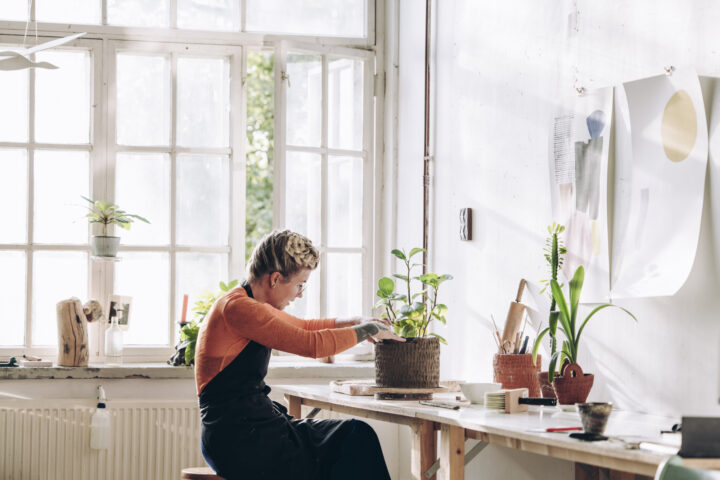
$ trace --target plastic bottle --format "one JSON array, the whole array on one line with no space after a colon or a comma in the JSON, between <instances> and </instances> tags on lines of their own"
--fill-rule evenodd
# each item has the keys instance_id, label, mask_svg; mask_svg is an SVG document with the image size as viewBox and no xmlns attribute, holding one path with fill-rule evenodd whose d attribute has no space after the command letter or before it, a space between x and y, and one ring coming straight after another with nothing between
<instances>
[{"instance_id":1,"label":"plastic bottle","mask_svg":"<svg viewBox=\"0 0 720 480\"><path fill-rule=\"evenodd\" d=\"M105 331L105 349L106 363L122 363L123 345L123 333L119 326L117 316L113 316L111 320L111 326Z\"/></svg>"},{"instance_id":2,"label":"plastic bottle","mask_svg":"<svg viewBox=\"0 0 720 480\"><path fill-rule=\"evenodd\" d=\"M90 433L90 445L92 449L105 449L109 448L110 442L110 423L111 421L109 412L106 410L105 395L102 386L98 386L98 399L97 408L91 418Z\"/></svg>"}]
</instances>

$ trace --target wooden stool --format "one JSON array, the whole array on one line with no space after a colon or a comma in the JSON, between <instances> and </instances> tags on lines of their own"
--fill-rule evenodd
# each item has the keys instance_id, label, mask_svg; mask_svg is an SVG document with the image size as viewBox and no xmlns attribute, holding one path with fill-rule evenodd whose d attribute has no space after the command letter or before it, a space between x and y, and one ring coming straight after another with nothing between
<instances>
[{"instance_id":1,"label":"wooden stool","mask_svg":"<svg viewBox=\"0 0 720 480\"><path fill-rule=\"evenodd\" d=\"M183 468L181 478L185 480L224 480L223 478L215 474L215 473L211 468L207 467L192 467L188 468Z\"/></svg>"}]
</instances>

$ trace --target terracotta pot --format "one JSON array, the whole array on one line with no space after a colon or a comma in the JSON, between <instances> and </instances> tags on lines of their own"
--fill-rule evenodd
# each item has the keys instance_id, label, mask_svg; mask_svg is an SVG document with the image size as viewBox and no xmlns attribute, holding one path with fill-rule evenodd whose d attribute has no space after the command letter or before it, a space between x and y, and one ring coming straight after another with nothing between
<instances>
[{"instance_id":1,"label":"terracotta pot","mask_svg":"<svg viewBox=\"0 0 720 480\"><path fill-rule=\"evenodd\" d=\"M537 372L537 377L540 387L540 393L543 398L556 398L556 395L552 385L548 379L548 371Z\"/></svg>"},{"instance_id":2,"label":"terracotta pot","mask_svg":"<svg viewBox=\"0 0 720 480\"><path fill-rule=\"evenodd\" d=\"M594 381L594 374L584 374L581 367L577 364L567 364L562 367L561 375L555 377L553 381L553 387L559 404L571 405L577 403L584 403L587 399Z\"/></svg>"},{"instance_id":3,"label":"terracotta pot","mask_svg":"<svg viewBox=\"0 0 720 480\"><path fill-rule=\"evenodd\" d=\"M388 340L375 344L376 385L382 387L419 388L435 388L439 386L439 378L440 344L437 337L418 337L414 338L407 338L405 342L400 342Z\"/></svg>"},{"instance_id":4,"label":"terracotta pot","mask_svg":"<svg viewBox=\"0 0 720 480\"><path fill-rule=\"evenodd\" d=\"M528 388L529 392L529 397L540 397L540 386L537 375L540 369L541 361L541 355L537 355L537 365L533 364L532 354L495 354L493 360L494 382L502 384L502 389Z\"/></svg>"}]
</instances>

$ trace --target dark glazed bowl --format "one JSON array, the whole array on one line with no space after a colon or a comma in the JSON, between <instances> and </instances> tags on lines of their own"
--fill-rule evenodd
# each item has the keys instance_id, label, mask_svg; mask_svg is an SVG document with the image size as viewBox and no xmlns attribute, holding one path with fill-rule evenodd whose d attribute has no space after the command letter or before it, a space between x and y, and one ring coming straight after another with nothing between
<instances>
[{"instance_id":1,"label":"dark glazed bowl","mask_svg":"<svg viewBox=\"0 0 720 480\"><path fill-rule=\"evenodd\" d=\"M602 435L605 429L612 410L612 403L596 402L591 402L589 403L577 403L576 408L578 412L585 432L600 435Z\"/></svg>"}]
</instances>

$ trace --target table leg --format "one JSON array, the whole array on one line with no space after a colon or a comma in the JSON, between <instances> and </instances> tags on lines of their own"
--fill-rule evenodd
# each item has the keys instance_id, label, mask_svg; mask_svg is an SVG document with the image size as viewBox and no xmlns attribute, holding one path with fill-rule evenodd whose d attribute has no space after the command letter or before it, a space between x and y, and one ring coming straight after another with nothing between
<instances>
[{"instance_id":1,"label":"table leg","mask_svg":"<svg viewBox=\"0 0 720 480\"><path fill-rule=\"evenodd\" d=\"M465 432L464 428L451 425L441 424L440 447L440 474L439 476L441 480L464 480Z\"/></svg>"},{"instance_id":2,"label":"table leg","mask_svg":"<svg viewBox=\"0 0 720 480\"><path fill-rule=\"evenodd\" d=\"M299 397L287 394L286 393L285 397L288 403L288 413L296 419L302 418L301 411L302 399Z\"/></svg>"},{"instance_id":3,"label":"table leg","mask_svg":"<svg viewBox=\"0 0 720 480\"><path fill-rule=\"evenodd\" d=\"M436 460L437 456L437 437L434 423L427 420L421 420L418 424L412 427L413 432L412 439L411 462L411 475L413 480L435 480L436 476L434 475L428 479L423 475L433 464Z\"/></svg>"}]
</instances>

